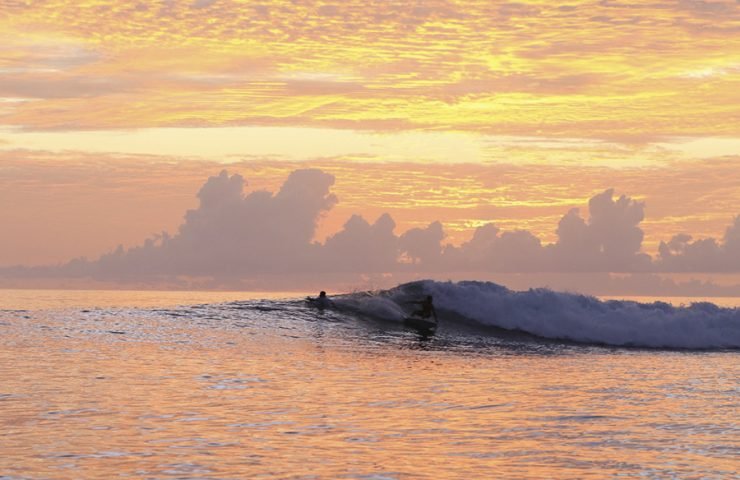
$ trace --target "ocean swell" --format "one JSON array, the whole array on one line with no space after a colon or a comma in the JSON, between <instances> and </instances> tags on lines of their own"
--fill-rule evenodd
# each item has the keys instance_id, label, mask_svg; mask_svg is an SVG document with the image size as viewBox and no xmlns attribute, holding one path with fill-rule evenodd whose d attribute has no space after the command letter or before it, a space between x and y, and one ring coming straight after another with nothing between
<instances>
[{"instance_id":1,"label":"ocean swell","mask_svg":"<svg viewBox=\"0 0 740 480\"><path fill-rule=\"evenodd\" d=\"M590 296L556 292L546 289L533 289L526 291L513 291L494 283L473 281L453 282L440 282L425 280L401 285L379 294L399 306L398 310L390 308L385 301L367 299L363 302L375 309L381 305L393 312L395 318L406 303L425 295L432 295L442 323L463 321L480 325L520 331L545 338L621 346L699 349L740 348L740 309L719 307L710 303L695 303L688 306L674 306L664 302L644 303L616 300L603 301Z\"/></svg>"}]
</instances>

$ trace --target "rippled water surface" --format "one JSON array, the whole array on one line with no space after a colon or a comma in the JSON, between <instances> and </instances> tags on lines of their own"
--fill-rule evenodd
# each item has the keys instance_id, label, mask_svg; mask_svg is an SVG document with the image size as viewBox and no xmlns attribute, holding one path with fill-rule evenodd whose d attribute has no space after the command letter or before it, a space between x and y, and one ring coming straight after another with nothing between
<instances>
[{"instance_id":1,"label":"rippled water surface","mask_svg":"<svg viewBox=\"0 0 740 480\"><path fill-rule=\"evenodd\" d=\"M520 334L441 329L434 337L424 337L397 324L316 311L296 301L254 300L220 303L233 298L197 299L203 305L173 306L187 299L138 302L134 291L129 302L115 302L93 295L84 302L18 306L0 311L0 479L223 478L684 478L736 478L740 465L740 355L736 350L678 351L611 348L543 340Z\"/></svg>"}]
</instances>

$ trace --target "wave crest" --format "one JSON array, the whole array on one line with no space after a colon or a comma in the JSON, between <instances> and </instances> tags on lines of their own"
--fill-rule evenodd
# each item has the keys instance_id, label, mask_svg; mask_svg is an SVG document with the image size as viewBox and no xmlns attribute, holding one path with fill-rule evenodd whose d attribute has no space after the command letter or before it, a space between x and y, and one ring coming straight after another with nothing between
<instances>
[{"instance_id":1,"label":"wave crest","mask_svg":"<svg viewBox=\"0 0 740 480\"><path fill-rule=\"evenodd\" d=\"M359 294L349 295L347 301L352 302L357 310L372 316L388 314L387 319L403 318L403 305L424 295L432 295L442 323L462 322L519 331L546 338L621 346L700 349L740 348L740 308L725 308L706 302L677 307L664 302L642 303L631 301L613 300L603 301L591 296L557 292L547 289L531 289L527 291L513 291L495 283L474 281L448 282L423 280L400 285L377 295Z\"/></svg>"}]
</instances>

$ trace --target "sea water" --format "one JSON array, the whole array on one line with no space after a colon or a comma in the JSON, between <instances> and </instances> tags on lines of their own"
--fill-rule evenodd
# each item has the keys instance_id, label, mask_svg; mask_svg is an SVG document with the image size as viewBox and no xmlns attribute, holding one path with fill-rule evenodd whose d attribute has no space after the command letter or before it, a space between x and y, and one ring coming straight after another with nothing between
<instances>
[{"instance_id":1,"label":"sea water","mask_svg":"<svg viewBox=\"0 0 740 480\"><path fill-rule=\"evenodd\" d=\"M418 282L383 292L361 292L334 298L334 308L317 311L295 294L104 292L1 291L0 301L0 479L72 479L415 478L737 478L740 465L740 316L739 310L703 302L681 307L662 302L607 301L540 290L512 292L495 284ZM401 320L414 306L412 302L433 294L440 325L434 336L404 327Z\"/></svg>"}]
</instances>

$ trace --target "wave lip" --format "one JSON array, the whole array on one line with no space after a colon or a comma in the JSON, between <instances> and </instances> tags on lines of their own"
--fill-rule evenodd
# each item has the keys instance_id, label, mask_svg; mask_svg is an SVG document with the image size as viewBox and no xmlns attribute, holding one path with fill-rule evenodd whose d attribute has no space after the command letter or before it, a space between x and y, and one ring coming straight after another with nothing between
<instances>
[{"instance_id":1,"label":"wave lip","mask_svg":"<svg viewBox=\"0 0 740 480\"><path fill-rule=\"evenodd\" d=\"M495 283L474 281L448 282L423 280L400 285L382 294L400 305L422 295L431 294L444 322L451 319L476 323L480 325L520 331L546 338L605 345L662 348L697 349L740 349L740 309L722 307L706 302L677 307L664 302L644 303L616 300L603 301L591 296L558 292L547 289L531 289L527 291L513 291Z\"/></svg>"}]
</instances>

